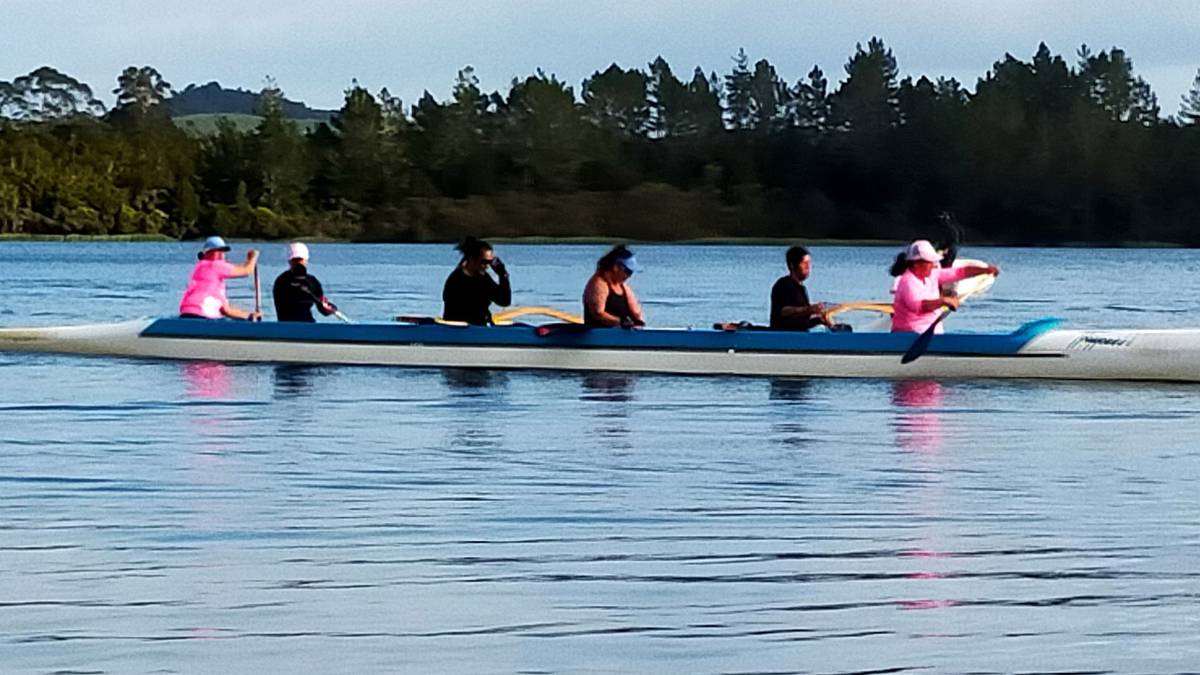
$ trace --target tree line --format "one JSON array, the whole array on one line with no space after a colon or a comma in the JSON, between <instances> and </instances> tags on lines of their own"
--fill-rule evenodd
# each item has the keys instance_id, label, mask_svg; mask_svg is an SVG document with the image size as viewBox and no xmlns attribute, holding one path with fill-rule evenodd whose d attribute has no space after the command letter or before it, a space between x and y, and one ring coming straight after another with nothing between
<instances>
[{"instance_id":1,"label":"tree line","mask_svg":"<svg viewBox=\"0 0 1200 675\"><path fill-rule=\"evenodd\" d=\"M819 67L789 84L766 59L753 63L743 49L723 76L699 68L680 78L661 56L645 69L608 66L574 87L542 71L512 81L506 93L482 91L471 67L460 70L448 100L426 94L408 108L385 89L375 94L353 82L330 121L304 132L285 114L283 92L270 80L260 95L258 127L244 130L223 121L213 134L194 138L170 119L171 85L152 67L129 67L117 77L116 105L108 111L88 86L48 66L0 85L0 233L208 235L265 238L323 236L372 241L433 241L465 236L580 236L667 240L721 237L900 239L931 233L938 213L953 212L975 241L1023 244L1161 242L1200 246L1200 72L1176 116L1166 117L1124 50L1079 48L1072 64L1042 44L1028 62L1006 54L969 90L952 78L900 77L896 58L879 38L857 46L836 89Z\"/></svg>"}]
</instances>

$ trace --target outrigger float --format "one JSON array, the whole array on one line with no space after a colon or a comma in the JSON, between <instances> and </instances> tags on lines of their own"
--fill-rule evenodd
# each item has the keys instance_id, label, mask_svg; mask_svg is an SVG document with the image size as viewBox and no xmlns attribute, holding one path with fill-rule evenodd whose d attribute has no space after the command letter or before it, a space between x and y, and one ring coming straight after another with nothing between
<instances>
[{"instance_id":1,"label":"outrigger float","mask_svg":"<svg viewBox=\"0 0 1200 675\"><path fill-rule=\"evenodd\" d=\"M707 375L886 378L1026 378L1096 380L1144 380L1200 382L1200 329L1150 330L1063 330L1053 318L1031 322L1010 333L950 333L933 336L924 357L902 366L901 357L918 336L911 333L855 332L784 332L751 330L586 328L572 323L481 327L423 323L287 323L159 318L98 325L0 329L0 352L38 352L113 357L311 364L640 372Z\"/></svg>"}]
</instances>

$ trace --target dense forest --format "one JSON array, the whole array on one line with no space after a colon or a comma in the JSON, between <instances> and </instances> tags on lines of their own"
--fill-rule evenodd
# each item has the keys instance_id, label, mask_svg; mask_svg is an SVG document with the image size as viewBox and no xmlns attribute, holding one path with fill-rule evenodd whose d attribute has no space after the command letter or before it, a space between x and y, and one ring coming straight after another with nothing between
<instances>
[{"instance_id":1,"label":"dense forest","mask_svg":"<svg viewBox=\"0 0 1200 675\"><path fill-rule=\"evenodd\" d=\"M874 38L853 51L837 88L818 66L797 82L784 81L769 62L737 53L730 72L678 76L661 57L642 70L608 66L574 87L542 71L513 81L507 92L483 92L470 67L460 71L448 101L427 94L408 108L384 89L375 95L352 82L340 111L305 133L289 118L282 92L272 82L258 95L259 126L245 131L230 123L199 139L183 133L171 120L171 85L152 67L128 67L117 79L115 107L108 111L88 86L48 66L0 85L0 234L145 234L274 238L321 236L376 241L452 240L468 233L489 236L613 237L654 240L736 237L899 239L930 232L939 212L953 212L974 243L1167 242L1200 246L1200 74L1174 117L1164 117L1153 93L1121 49L1079 49L1072 64L1042 45L1028 62L1007 54L976 82L973 92L954 79L902 78L891 50Z\"/></svg>"}]
</instances>

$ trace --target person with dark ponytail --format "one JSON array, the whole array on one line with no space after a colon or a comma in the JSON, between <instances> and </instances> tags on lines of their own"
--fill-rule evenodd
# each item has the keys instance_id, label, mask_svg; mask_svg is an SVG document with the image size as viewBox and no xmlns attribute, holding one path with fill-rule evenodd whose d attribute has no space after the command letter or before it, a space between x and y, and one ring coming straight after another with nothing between
<instances>
[{"instance_id":1,"label":"person with dark ponytail","mask_svg":"<svg viewBox=\"0 0 1200 675\"><path fill-rule=\"evenodd\" d=\"M583 298L585 325L596 327L617 327L630 328L644 326L645 321L641 306L627 280L640 268L633 253L623 245L618 245L598 260L595 272L585 286Z\"/></svg>"},{"instance_id":2,"label":"person with dark ponytail","mask_svg":"<svg viewBox=\"0 0 1200 675\"><path fill-rule=\"evenodd\" d=\"M460 262L446 280L443 291L444 306L442 316L444 320L460 321L473 325L490 325L492 321L490 306L494 303L502 307L510 306L512 300L509 276L505 266L494 254L493 248L488 242L467 236L456 248L462 255ZM495 272L499 281L494 280L487 272L489 268Z\"/></svg>"},{"instance_id":3,"label":"person with dark ponytail","mask_svg":"<svg viewBox=\"0 0 1200 675\"><path fill-rule=\"evenodd\" d=\"M944 258L928 240L918 240L911 243L897 259L897 266L903 258L905 270L898 277L893 299L892 332L907 332L922 333L937 322L935 332L941 332L944 324L937 321L943 307L958 309L960 302L959 298L942 290L943 285L982 274L998 275L999 271L995 266L964 265L958 267L942 268L938 265Z\"/></svg>"}]
</instances>

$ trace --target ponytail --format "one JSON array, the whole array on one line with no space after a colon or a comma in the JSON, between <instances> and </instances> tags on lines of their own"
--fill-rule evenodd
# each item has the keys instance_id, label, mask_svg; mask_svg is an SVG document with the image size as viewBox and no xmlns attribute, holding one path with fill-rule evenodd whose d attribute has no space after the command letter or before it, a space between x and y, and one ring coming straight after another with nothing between
<instances>
[{"instance_id":1,"label":"ponytail","mask_svg":"<svg viewBox=\"0 0 1200 675\"><path fill-rule=\"evenodd\" d=\"M896 257L889 270L889 275L895 277L902 275L909 267L905 252L900 252Z\"/></svg>"},{"instance_id":2,"label":"ponytail","mask_svg":"<svg viewBox=\"0 0 1200 675\"><path fill-rule=\"evenodd\" d=\"M481 240L471 236L468 236L454 248L462 254L463 261L480 257L485 252L494 249L487 241Z\"/></svg>"},{"instance_id":3,"label":"ponytail","mask_svg":"<svg viewBox=\"0 0 1200 675\"><path fill-rule=\"evenodd\" d=\"M607 253L598 260L596 268L598 272L602 272L613 267L615 265L633 257L633 253L624 245L616 245Z\"/></svg>"}]
</instances>

